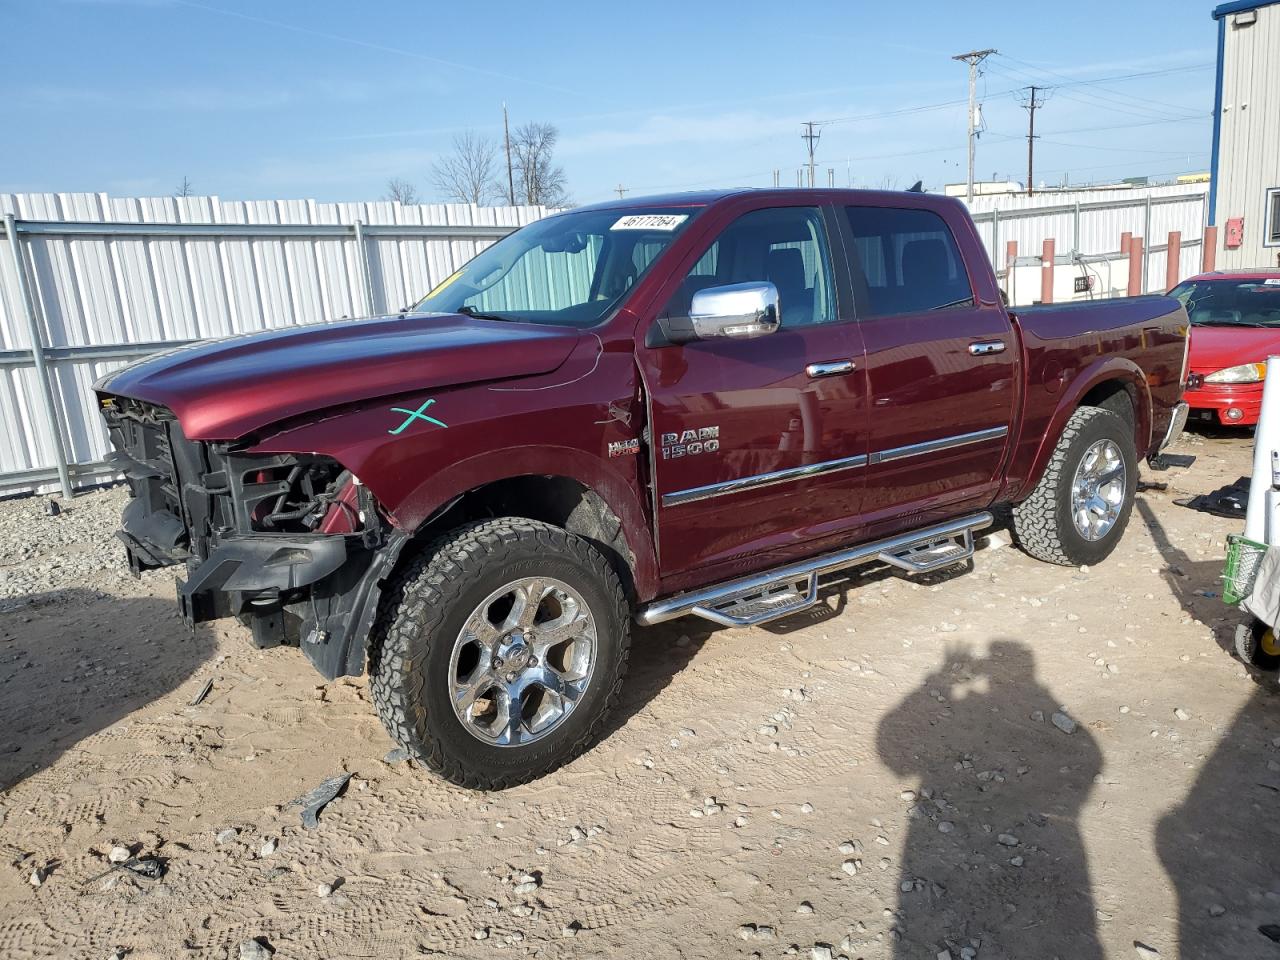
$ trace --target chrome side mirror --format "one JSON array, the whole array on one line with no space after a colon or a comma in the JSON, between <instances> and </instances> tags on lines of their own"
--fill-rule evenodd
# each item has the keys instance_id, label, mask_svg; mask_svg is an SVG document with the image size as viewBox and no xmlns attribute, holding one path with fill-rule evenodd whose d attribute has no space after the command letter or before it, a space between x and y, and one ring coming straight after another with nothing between
<instances>
[{"instance_id":1,"label":"chrome side mirror","mask_svg":"<svg viewBox=\"0 0 1280 960\"><path fill-rule=\"evenodd\" d=\"M690 318L694 333L699 340L720 337L753 338L777 332L780 322L779 293L772 282L747 282L708 288L697 292L693 296L690 309Z\"/></svg>"}]
</instances>

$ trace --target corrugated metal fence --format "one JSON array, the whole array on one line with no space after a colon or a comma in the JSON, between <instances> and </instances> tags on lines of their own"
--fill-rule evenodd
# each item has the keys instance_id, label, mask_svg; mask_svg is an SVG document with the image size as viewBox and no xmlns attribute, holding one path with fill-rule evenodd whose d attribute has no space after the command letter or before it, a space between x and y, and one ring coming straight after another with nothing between
<instances>
[{"instance_id":1,"label":"corrugated metal fence","mask_svg":"<svg viewBox=\"0 0 1280 960\"><path fill-rule=\"evenodd\" d=\"M1097 190L1061 191L1031 196L997 195L975 197L969 206L991 260L1001 272L1005 269L1006 242L1017 241L1020 264L1039 266L1043 240L1056 240L1055 263L1101 276L1099 294L1103 296L1123 295L1127 280L1127 262L1121 265L1120 238L1124 232L1144 239L1144 291L1163 291L1166 274L1167 238L1172 231L1181 233L1180 277L1199 273L1207 208L1207 184L1185 184L1102 192Z\"/></svg>"},{"instance_id":2,"label":"corrugated metal fence","mask_svg":"<svg viewBox=\"0 0 1280 960\"><path fill-rule=\"evenodd\" d=\"M101 461L109 449L89 389L96 378L138 356L179 343L313 321L377 314L411 303L496 239L546 214L545 208L296 201L230 202L213 197L127 199L98 194L0 194L5 233L0 242L0 492L43 486L58 478L60 454L64 454L76 483L102 478ZM46 403L40 367L46 367L50 389ZM49 405L60 430L50 428ZM42 345L38 364L33 338Z\"/></svg>"},{"instance_id":3,"label":"corrugated metal fence","mask_svg":"<svg viewBox=\"0 0 1280 960\"><path fill-rule=\"evenodd\" d=\"M56 481L79 484L107 478L102 461L109 448L89 389L97 377L139 356L179 343L312 321L378 314L412 302L497 238L546 214L544 208L297 201L228 202L214 197L130 199L97 194L0 194L5 236L0 237L0 493L49 487ZM1148 289L1161 289L1164 277L1163 238L1171 230L1183 231L1183 276L1197 269L1205 191L1170 187L1099 200L1097 194L976 198L973 209L992 261L1004 269L1004 241L1017 239L1022 257L1037 258L1043 237L1056 238L1061 262L1118 258L1119 233L1126 230L1148 238Z\"/></svg>"}]
</instances>

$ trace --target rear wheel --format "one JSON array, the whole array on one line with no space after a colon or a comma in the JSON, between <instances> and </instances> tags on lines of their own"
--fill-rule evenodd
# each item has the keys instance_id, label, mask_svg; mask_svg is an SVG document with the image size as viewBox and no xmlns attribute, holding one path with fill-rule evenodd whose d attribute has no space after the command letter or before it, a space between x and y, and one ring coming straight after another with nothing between
<instances>
[{"instance_id":1,"label":"rear wheel","mask_svg":"<svg viewBox=\"0 0 1280 960\"><path fill-rule=\"evenodd\" d=\"M496 790L535 779L583 752L597 737L620 689L629 650L629 620L622 587L607 561L589 542L557 527L521 518L504 518L468 525L443 536L406 569L388 592L381 609L371 661L372 693L380 716L391 737L439 775L462 786Z\"/></svg>"},{"instance_id":2,"label":"rear wheel","mask_svg":"<svg viewBox=\"0 0 1280 960\"><path fill-rule=\"evenodd\" d=\"M1081 407L1070 416L1046 469L1029 498L1013 507L1014 530L1021 548L1038 559L1061 565L1095 564L1106 558L1116 546L1127 524L1137 485L1137 460L1131 429L1124 419L1113 412L1098 407Z\"/></svg>"}]
</instances>

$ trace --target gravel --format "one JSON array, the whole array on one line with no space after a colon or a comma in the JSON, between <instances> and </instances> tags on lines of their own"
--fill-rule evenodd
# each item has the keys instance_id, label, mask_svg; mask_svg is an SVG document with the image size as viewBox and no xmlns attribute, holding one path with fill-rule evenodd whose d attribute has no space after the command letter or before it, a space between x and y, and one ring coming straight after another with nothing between
<instances>
[{"instance_id":1,"label":"gravel","mask_svg":"<svg viewBox=\"0 0 1280 960\"><path fill-rule=\"evenodd\" d=\"M136 585L126 566L123 546L115 536L129 494L124 484L81 494L70 501L61 501L62 511L55 517L46 512L47 497L29 497L0 501L0 612L50 602L71 591L118 595L135 592ZM148 571L142 579L172 577L169 571Z\"/></svg>"}]
</instances>

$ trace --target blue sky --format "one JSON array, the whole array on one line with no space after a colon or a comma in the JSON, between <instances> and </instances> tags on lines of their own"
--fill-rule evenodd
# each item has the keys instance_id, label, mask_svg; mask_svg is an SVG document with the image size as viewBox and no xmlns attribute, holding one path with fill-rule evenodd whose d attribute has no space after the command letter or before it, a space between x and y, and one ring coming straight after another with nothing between
<instances>
[{"instance_id":1,"label":"blue sky","mask_svg":"<svg viewBox=\"0 0 1280 960\"><path fill-rule=\"evenodd\" d=\"M716 186L768 186L775 168L790 186L804 157L801 121L853 118L823 125L817 153L822 185L830 166L839 185L906 187L919 177L932 186L964 180L966 68L949 56L976 48L998 48L979 82L986 131L978 145L977 176L1026 177L1026 115L1012 91L1032 83L1055 86L1037 120L1037 180L1080 182L1208 169L1216 32L1209 3L1176 0L1000 5L954 2L666 2L415 2L404 0L0 0L0 114L7 140L0 162L0 191L105 191L119 195L169 194L188 176L196 193L239 199L312 197L324 200L374 200L392 176L409 180L431 199L430 166L462 128L500 137L503 100L515 124L533 119L558 125L570 192L578 203L612 198L618 183L637 193Z\"/></svg>"}]
</instances>

